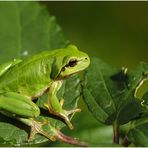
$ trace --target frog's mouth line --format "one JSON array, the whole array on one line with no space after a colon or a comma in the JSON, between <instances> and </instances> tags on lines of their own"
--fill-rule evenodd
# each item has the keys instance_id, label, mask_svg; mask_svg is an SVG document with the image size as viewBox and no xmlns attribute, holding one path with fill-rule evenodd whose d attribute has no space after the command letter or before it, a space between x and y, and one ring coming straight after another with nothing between
<instances>
[{"instance_id":1,"label":"frog's mouth line","mask_svg":"<svg viewBox=\"0 0 148 148\"><path fill-rule=\"evenodd\" d=\"M60 74L57 77L55 80L63 80L63 79L68 78L74 76L76 74L82 72L84 70L78 71L69 75L66 75L62 77L60 76ZM61 72L60 73L61 73Z\"/></svg>"},{"instance_id":2,"label":"frog's mouth line","mask_svg":"<svg viewBox=\"0 0 148 148\"><path fill-rule=\"evenodd\" d=\"M66 75L62 78L67 78L72 76L83 71L83 70L79 71L78 71L69 75Z\"/></svg>"}]
</instances>

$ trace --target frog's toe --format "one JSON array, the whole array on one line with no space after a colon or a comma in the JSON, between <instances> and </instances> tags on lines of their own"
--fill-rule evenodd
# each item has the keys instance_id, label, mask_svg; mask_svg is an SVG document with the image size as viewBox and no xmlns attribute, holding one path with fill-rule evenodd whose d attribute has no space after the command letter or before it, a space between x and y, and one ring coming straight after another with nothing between
<instances>
[{"instance_id":1,"label":"frog's toe","mask_svg":"<svg viewBox=\"0 0 148 148\"><path fill-rule=\"evenodd\" d=\"M64 120L67 125L71 130L75 128L73 126L72 123L70 121L69 117L65 114L61 114L61 116Z\"/></svg>"},{"instance_id":2,"label":"frog's toe","mask_svg":"<svg viewBox=\"0 0 148 148\"><path fill-rule=\"evenodd\" d=\"M64 99L63 98L60 100L60 104L62 108L64 104Z\"/></svg>"},{"instance_id":3,"label":"frog's toe","mask_svg":"<svg viewBox=\"0 0 148 148\"><path fill-rule=\"evenodd\" d=\"M81 109L77 108L72 110L67 111L68 116L69 115L72 114L76 112L81 112Z\"/></svg>"}]
</instances>

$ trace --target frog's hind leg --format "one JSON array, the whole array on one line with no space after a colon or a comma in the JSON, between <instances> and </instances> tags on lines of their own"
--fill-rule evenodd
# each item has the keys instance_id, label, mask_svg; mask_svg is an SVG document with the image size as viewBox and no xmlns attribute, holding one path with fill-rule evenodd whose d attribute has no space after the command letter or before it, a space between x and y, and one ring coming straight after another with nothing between
<instances>
[{"instance_id":1,"label":"frog's hind leg","mask_svg":"<svg viewBox=\"0 0 148 148\"><path fill-rule=\"evenodd\" d=\"M46 122L46 121L42 123L34 120L35 119L30 119L32 118L28 119L20 118L19 120L24 123L30 126L31 126L31 131L30 136L28 141L30 142L33 141L34 138L36 134L40 134L52 141L59 140L66 143L72 144L77 146L86 147L87 145L86 143L78 140L78 139L70 137L65 135L57 129L55 127L51 126L49 122ZM48 132L50 129L50 134L49 134L43 130L43 128L44 124L48 124L49 129Z\"/></svg>"},{"instance_id":2,"label":"frog's hind leg","mask_svg":"<svg viewBox=\"0 0 148 148\"><path fill-rule=\"evenodd\" d=\"M45 118L44 120L39 116L40 112L40 111L37 105L33 103L30 99L24 96L13 92L8 92L10 93L6 93L0 94L0 112L6 116L18 120L27 125L31 127L30 136L28 141L33 141L35 137L36 134L38 134L42 135L52 141L54 141L57 139L64 142L77 145L79 146L83 146L84 144L73 138L71 138L62 134L59 130L60 129L56 129L56 127L52 126ZM45 129L44 125L47 124L46 129Z\"/></svg>"},{"instance_id":3,"label":"frog's hind leg","mask_svg":"<svg viewBox=\"0 0 148 148\"><path fill-rule=\"evenodd\" d=\"M55 135L54 131L55 132L56 130L47 122L41 122L37 121L37 119L40 114L40 110L36 104L31 101L28 97L21 95L17 93L11 92L7 92L9 93L4 93L0 95L0 107L1 113L11 118L17 119L18 120L31 127L30 135L29 140L30 141L32 141L33 140L35 135L38 134L40 134L44 136L52 141L57 140L51 135ZM43 126L46 124L48 124L49 128L48 129L50 130L51 134L49 135L43 128Z\"/></svg>"},{"instance_id":4,"label":"frog's hind leg","mask_svg":"<svg viewBox=\"0 0 148 148\"><path fill-rule=\"evenodd\" d=\"M9 114L14 116L13 117L17 116L22 117L28 118L32 117L36 117L40 114L40 110L37 105L33 102L32 102L30 98L27 97L17 93L13 92L6 92L8 93L4 93L0 94L0 110L3 111L3 115L6 111L8 115Z\"/></svg>"}]
</instances>

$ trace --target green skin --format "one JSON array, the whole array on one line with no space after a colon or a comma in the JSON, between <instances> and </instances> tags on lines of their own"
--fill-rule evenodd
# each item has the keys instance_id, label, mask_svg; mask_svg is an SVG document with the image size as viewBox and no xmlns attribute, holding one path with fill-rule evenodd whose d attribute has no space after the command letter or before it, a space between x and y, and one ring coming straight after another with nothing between
<instances>
[{"instance_id":1,"label":"green skin","mask_svg":"<svg viewBox=\"0 0 148 148\"><path fill-rule=\"evenodd\" d=\"M55 140L54 137L48 135L42 128L44 124L37 121L34 119L40 115L40 109L32 100L37 98L41 96L46 92L48 93L48 102L44 104L51 114L55 115L63 119L70 129L74 128L73 127L69 119L69 115L75 112L79 112L81 109L76 109L68 111L62 108L64 101L63 99L57 99L57 93L61 86L64 79L87 68L90 64L90 60L87 54L78 50L76 46L70 44L67 48L48 51L43 52L28 58L24 60L16 60L0 65L0 109L3 114L7 116L15 118L28 125L31 126L31 131L29 140L32 141L36 133L42 134L43 135L51 140ZM51 130L54 132L55 129L51 126Z\"/></svg>"}]
</instances>

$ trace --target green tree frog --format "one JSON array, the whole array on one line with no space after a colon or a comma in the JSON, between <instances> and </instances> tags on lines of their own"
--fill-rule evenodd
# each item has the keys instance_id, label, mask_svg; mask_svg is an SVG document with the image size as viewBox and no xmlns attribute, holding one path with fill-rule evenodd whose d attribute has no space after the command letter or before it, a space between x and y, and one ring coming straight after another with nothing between
<instances>
[{"instance_id":1,"label":"green tree frog","mask_svg":"<svg viewBox=\"0 0 148 148\"><path fill-rule=\"evenodd\" d=\"M43 124L34 119L40 115L40 109L32 100L37 98L41 96L45 93L48 93L48 101L44 105L49 111L49 113L59 117L63 119L70 129L74 128L69 119L69 115L75 112L79 112L81 109L76 109L68 111L62 108L64 101L62 98L61 100L57 98L57 93L62 85L63 80L70 76L75 74L87 68L90 64L90 60L87 54L78 50L76 46L70 45L65 48L49 51L45 51L41 53L34 55L23 60L16 60L0 65L0 109L1 113L7 116L15 118L26 124L31 127L31 130L29 140L33 140L35 135L35 134L39 133L52 140L53 140L53 137L48 137L47 133L42 129Z\"/></svg>"}]
</instances>

